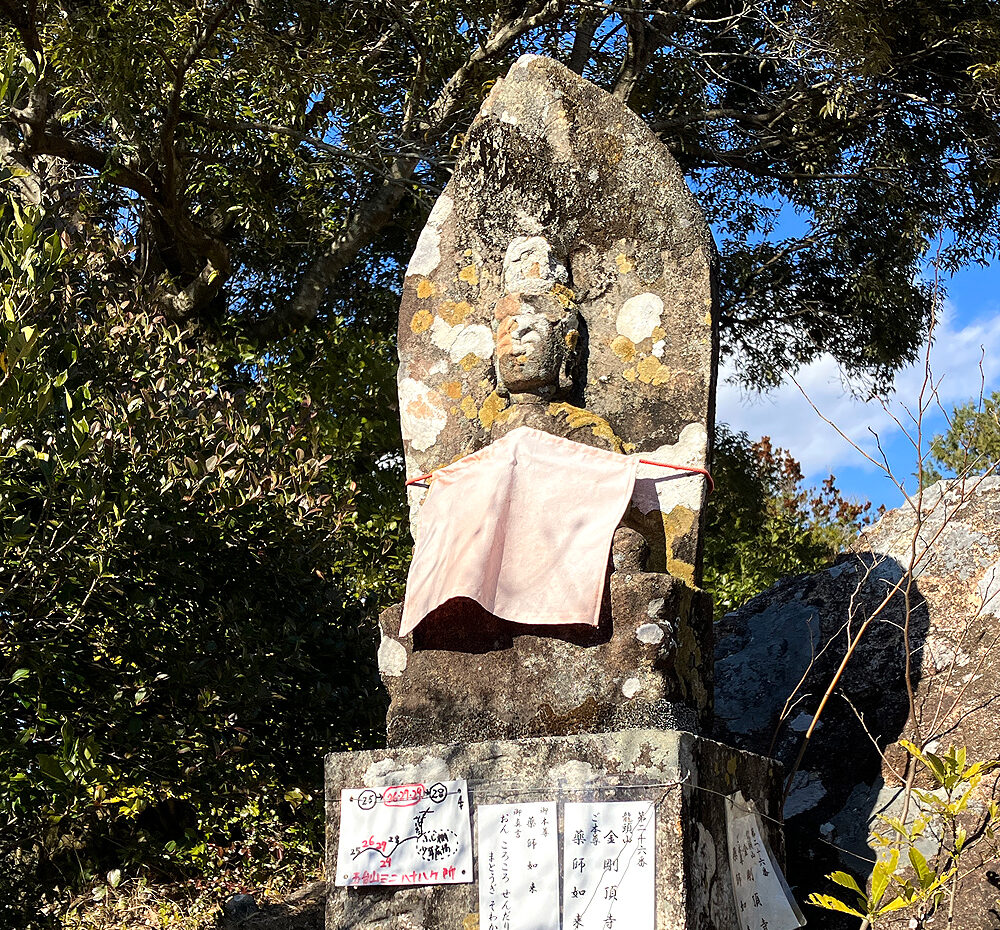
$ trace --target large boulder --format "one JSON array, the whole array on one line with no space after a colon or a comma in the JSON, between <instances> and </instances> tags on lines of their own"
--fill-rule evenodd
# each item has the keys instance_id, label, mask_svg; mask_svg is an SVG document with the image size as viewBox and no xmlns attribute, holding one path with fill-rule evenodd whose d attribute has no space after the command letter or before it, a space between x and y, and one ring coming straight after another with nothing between
<instances>
[{"instance_id":1,"label":"large boulder","mask_svg":"<svg viewBox=\"0 0 1000 930\"><path fill-rule=\"evenodd\" d=\"M879 814L898 815L902 811L906 757L897 740L929 741L928 749L944 751L951 745L966 746L969 760L1000 758L1000 633L1000 477L935 484L861 534L851 551L824 572L784 580L723 620L717 629L714 738L794 764L814 715L847 653L849 642L862 634L813 732L785 803L789 877L801 901L811 891L837 892L823 874L839 868L867 878L875 855L867 840ZM961 882L952 930L977 930L998 924L996 850L983 843L962 868L977 866ZM807 907L811 926L856 927L858 922ZM973 820L996 790L995 778L981 784L970 815ZM928 859L937 849L932 835L920 844ZM931 787L925 773L917 767L916 788ZM944 925L944 916L926 926Z\"/></svg>"}]
</instances>

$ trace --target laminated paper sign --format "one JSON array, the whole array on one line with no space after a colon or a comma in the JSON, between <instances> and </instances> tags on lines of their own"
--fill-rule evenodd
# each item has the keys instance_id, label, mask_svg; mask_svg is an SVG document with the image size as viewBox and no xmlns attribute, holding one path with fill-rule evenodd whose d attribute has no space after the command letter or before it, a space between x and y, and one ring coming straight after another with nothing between
<instances>
[{"instance_id":1,"label":"laminated paper sign","mask_svg":"<svg viewBox=\"0 0 1000 930\"><path fill-rule=\"evenodd\" d=\"M342 790L340 832L335 883L339 886L446 884L473 882L471 829L466 781L456 780L427 785L414 784Z\"/></svg>"},{"instance_id":2,"label":"laminated paper sign","mask_svg":"<svg viewBox=\"0 0 1000 930\"><path fill-rule=\"evenodd\" d=\"M653 930L655 914L654 857L655 822L655 803L650 801L567 804L564 808L563 909L564 916L563 930Z\"/></svg>"},{"instance_id":3,"label":"laminated paper sign","mask_svg":"<svg viewBox=\"0 0 1000 930\"><path fill-rule=\"evenodd\" d=\"M728 848L734 895L740 930L794 930L806 924L806 919L797 905L766 841L760 817L753 804L745 799L739 791L726 800Z\"/></svg>"},{"instance_id":4,"label":"laminated paper sign","mask_svg":"<svg viewBox=\"0 0 1000 930\"><path fill-rule=\"evenodd\" d=\"M477 806L478 828L480 930L559 930L558 859L558 825L556 804L551 802Z\"/></svg>"}]
</instances>

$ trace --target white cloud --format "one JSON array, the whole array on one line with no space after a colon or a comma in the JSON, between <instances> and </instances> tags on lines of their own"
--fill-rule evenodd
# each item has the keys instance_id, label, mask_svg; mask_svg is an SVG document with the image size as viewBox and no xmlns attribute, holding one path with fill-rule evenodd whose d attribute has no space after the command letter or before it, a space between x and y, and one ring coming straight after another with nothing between
<instances>
[{"instance_id":1,"label":"white cloud","mask_svg":"<svg viewBox=\"0 0 1000 930\"><path fill-rule=\"evenodd\" d=\"M732 372L722 369L718 395L718 420L748 433L753 440L767 434L776 445L786 448L799 460L808 479L816 480L847 466L866 466L865 459L815 413L798 389L790 380L768 395L748 394L724 379ZM911 414L916 417L925 367L922 352L920 361L900 372L887 409L877 400L862 402L852 395L835 360L825 355L802 370L796 380L821 413L868 453L879 458L872 430L878 434L897 475L904 478L914 471L915 453L892 419L892 413L915 435ZM929 360L940 403L947 411L977 395L1000 389L1000 314L963 322L953 306L946 304L936 329ZM925 441L944 428L944 418L936 405L924 415Z\"/></svg>"}]
</instances>

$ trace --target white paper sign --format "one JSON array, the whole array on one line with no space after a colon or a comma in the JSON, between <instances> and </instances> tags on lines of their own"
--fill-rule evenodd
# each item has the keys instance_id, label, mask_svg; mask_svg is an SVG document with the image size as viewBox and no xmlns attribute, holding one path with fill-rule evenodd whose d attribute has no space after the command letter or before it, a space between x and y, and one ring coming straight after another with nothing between
<instances>
[{"instance_id":1,"label":"white paper sign","mask_svg":"<svg viewBox=\"0 0 1000 930\"><path fill-rule=\"evenodd\" d=\"M559 930L559 878L557 805L553 802L477 806L478 826L480 930Z\"/></svg>"},{"instance_id":2,"label":"white paper sign","mask_svg":"<svg viewBox=\"0 0 1000 930\"><path fill-rule=\"evenodd\" d=\"M651 800L634 802L566 803L564 809L563 910L564 916L563 930L653 930L655 910L654 871L655 806Z\"/></svg>"},{"instance_id":3,"label":"white paper sign","mask_svg":"<svg viewBox=\"0 0 1000 930\"><path fill-rule=\"evenodd\" d=\"M734 895L740 930L792 930L806 925L806 919L796 903L767 843L759 815L752 803L745 800L738 791L726 801L728 848Z\"/></svg>"},{"instance_id":4,"label":"white paper sign","mask_svg":"<svg viewBox=\"0 0 1000 930\"><path fill-rule=\"evenodd\" d=\"M432 785L416 784L359 789L344 789L341 794L341 820L335 884L339 886L379 885L408 885L473 882L471 828L466 781L457 780L436 783Z\"/></svg>"}]
</instances>

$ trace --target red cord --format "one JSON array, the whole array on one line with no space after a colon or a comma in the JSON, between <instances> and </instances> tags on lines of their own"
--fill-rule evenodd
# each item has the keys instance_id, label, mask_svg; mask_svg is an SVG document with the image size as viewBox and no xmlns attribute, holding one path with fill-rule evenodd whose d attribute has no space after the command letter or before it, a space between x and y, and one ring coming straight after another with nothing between
<instances>
[{"instance_id":1,"label":"red cord","mask_svg":"<svg viewBox=\"0 0 1000 930\"><path fill-rule=\"evenodd\" d=\"M714 481L710 473L707 469L691 466L682 466L665 463L662 463L644 459L639 459L640 463L660 467L667 468L699 474L704 476L707 480L709 494L713 493L715 489Z\"/></svg>"},{"instance_id":2,"label":"red cord","mask_svg":"<svg viewBox=\"0 0 1000 930\"><path fill-rule=\"evenodd\" d=\"M658 462L640 458L639 463L653 466L666 468L703 475L707 480L710 495L715 489L713 478L707 469L691 466L683 466ZM409 479L405 483L406 486L424 482L432 477L433 472Z\"/></svg>"}]
</instances>

